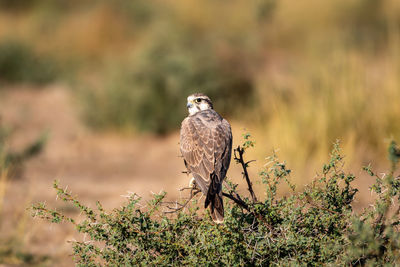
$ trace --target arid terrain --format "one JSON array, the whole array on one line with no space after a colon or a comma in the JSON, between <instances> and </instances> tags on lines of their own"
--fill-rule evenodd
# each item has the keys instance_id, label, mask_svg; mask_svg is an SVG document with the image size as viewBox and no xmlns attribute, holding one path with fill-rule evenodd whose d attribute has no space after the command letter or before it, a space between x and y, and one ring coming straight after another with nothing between
<instances>
[{"instance_id":1,"label":"arid terrain","mask_svg":"<svg viewBox=\"0 0 400 267\"><path fill-rule=\"evenodd\" d=\"M189 180L179 150L179 124L186 114L185 105L187 95L197 92L206 93L213 101L215 109L231 122L234 148L243 143L242 134L249 132L256 145L245 153L246 160L257 160L250 164L249 174L254 180L268 161L266 157L274 153L292 170L290 177L300 191L321 171L336 140L340 140L346 170L356 175L354 184L359 190L353 203L356 211L369 206L375 196L368 189L375 180L361 169L369 163L380 178L390 167L386 150L392 140L400 142L400 5L398 0L306 1L275 0L222 2L218 1L74 1L66 0L0 1L0 160L0 170L8 169L5 155L21 151L43 136L47 136L43 151L27 160L8 175L0 175L0 264L66 266L73 266L71 246L68 240L87 240L68 224L51 224L43 220L32 218L29 208L33 203L42 202L73 217L81 218L77 209L57 199L52 183L56 180L91 208L99 200L108 211L120 206L128 193L135 192L146 202L153 194L165 190L170 201L182 196L180 188L187 186ZM241 168L232 161L227 177L237 183L243 183ZM254 181L254 187L261 199L265 190L262 183ZM3 140L3 130L8 128L10 135ZM287 186L277 192L283 195L288 193ZM240 193L247 192L242 185Z\"/></svg>"},{"instance_id":2,"label":"arid terrain","mask_svg":"<svg viewBox=\"0 0 400 267\"><path fill-rule=\"evenodd\" d=\"M62 186L66 186L85 203L94 206L97 200L110 210L120 205L125 200L124 196L132 192L139 194L145 200L151 198L152 192L167 191L169 200L175 200L181 196L179 188L186 186L188 181L186 174L182 173L184 167L179 150L179 132L165 137L158 137L135 135L122 136L110 133L96 134L87 129L80 120L74 101L67 87L60 85L53 85L42 89L18 87L9 88L1 93L0 108L3 123L12 128L12 137L8 146L13 150L19 150L44 132L48 132L48 140L42 153L38 156L26 162L21 172L9 180L4 199L4 215L10 218L1 225L3 233L9 233L7 229L17 229L15 235L23 239L21 245L31 254L51 256L51 261L57 259L58 266L69 266L73 264L72 258L68 256L72 251L68 240L84 238L73 234L74 230L67 224L53 225L38 219L32 219L26 209L34 202L45 202L50 206L73 214L76 210L57 199L52 185L54 180L59 180ZM240 168L233 163L228 175L240 183ZM241 139L242 129L234 125L235 143ZM370 179L356 182L363 190L367 190ZM252 176L256 175L256 170L264 164L257 161L254 168L250 169ZM361 205L367 203L369 195L361 194Z\"/></svg>"},{"instance_id":3,"label":"arid terrain","mask_svg":"<svg viewBox=\"0 0 400 267\"><path fill-rule=\"evenodd\" d=\"M44 132L48 132L48 140L42 153L38 156L26 162L21 172L15 177L9 179L4 200L4 215L10 218L2 226L1 233L9 233L8 229L14 229L13 225L18 224L16 235L23 238L22 244L28 252L38 255L47 255L58 259L57 265L72 266L72 259L68 256L71 250L68 240L83 237L75 236L69 224L53 225L37 219L32 219L26 209L34 202L45 202L51 207L70 212L76 212L73 208L56 199L56 193L52 186L54 180L59 180L61 185L66 186L85 203L94 206L97 200L110 210L120 205L125 200L124 196L132 192L139 194L145 200L151 198L152 192L158 193L162 190L167 191L169 200L174 200L180 197L179 189L187 185L188 181L186 174L182 173L184 166L179 150L179 132L166 137L136 136L124 136L113 134L95 134L84 127L74 106L74 100L71 96L67 87L54 85L44 89L13 87L1 92L0 101L0 114L3 114L2 122L12 128L12 137L8 145L11 150L18 150L34 140ZM230 174L237 178L241 175L239 168L232 163Z\"/></svg>"}]
</instances>

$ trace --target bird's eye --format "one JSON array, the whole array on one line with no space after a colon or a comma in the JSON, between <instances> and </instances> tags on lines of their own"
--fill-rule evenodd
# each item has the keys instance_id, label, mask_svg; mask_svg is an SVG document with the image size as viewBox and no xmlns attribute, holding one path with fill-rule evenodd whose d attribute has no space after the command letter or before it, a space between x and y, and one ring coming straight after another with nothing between
<instances>
[{"instance_id":1,"label":"bird's eye","mask_svg":"<svg viewBox=\"0 0 400 267\"><path fill-rule=\"evenodd\" d=\"M202 101L200 100L202 99L199 98L195 99L196 104L197 103L200 103Z\"/></svg>"}]
</instances>

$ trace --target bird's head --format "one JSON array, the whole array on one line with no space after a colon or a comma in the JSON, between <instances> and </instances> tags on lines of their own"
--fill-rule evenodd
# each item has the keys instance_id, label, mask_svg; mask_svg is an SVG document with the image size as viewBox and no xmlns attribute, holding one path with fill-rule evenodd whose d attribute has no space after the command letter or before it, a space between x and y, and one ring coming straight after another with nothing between
<instances>
[{"instance_id":1,"label":"bird's head","mask_svg":"<svg viewBox=\"0 0 400 267\"><path fill-rule=\"evenodd\" d=\"M211 99L207 96L201 93L196 93L189 96L188 95L187 102L187 106L189 114L189 115L193 115L200 111L209 109L213 109L213 105Z\"/></svg>"}]
</instances>

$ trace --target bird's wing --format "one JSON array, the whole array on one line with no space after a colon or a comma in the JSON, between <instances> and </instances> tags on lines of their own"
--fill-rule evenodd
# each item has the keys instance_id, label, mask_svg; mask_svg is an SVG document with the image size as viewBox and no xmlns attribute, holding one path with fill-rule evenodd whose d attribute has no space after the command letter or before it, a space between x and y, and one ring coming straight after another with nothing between
<instances>
[{"instance_id":1,"label":"bird's wing","mask_svg":"<svg viewBox=\"0 0 400 267\"><path fill-rule=\"evenodd\" d=\"M225 149L223 153L221 155L222 168L221 169L221 176L220 174L221 179L224 179L229 168L231 159L232 143L233 140L232 135L231 127L229 123L224 118L221 125L222 129L221 139L223 139L223 143L225 144Z\"/></svg>"},{"instance_id":2,"label":"bird's wing","mask_svg":"<svg viewBox=\"0 0 400 267\"><path fill-rule=\"evenodd\" d=\"M215 170L214 165L215 158L214 145L215 141L214 140L212 128L207 127L206 123L201 116L192 116L187 118L182 122L180 140L180 149L185 161L185 164L189 172L191 172L197 184L205 195L207 194L211 179L210 176Z\"/></svg>"},{"instance_id":3,"label":"bird's wing","mask_svg":"<svg viewBox=\"0 0 400 267\"><path fill-rule=\"evenodd\" d=\"M218 122L218 123L212 132L213 141L214 145L214 158L215 160L214 165L215 175L211 176L212 181L211 181L209 190L208 194L212 195L217 194L221 192L223 179L225 178L227 171L229 167L231 158L232 138L231 128L228 122L224 118L223 120Z\"/></svg>"}]
</instances>

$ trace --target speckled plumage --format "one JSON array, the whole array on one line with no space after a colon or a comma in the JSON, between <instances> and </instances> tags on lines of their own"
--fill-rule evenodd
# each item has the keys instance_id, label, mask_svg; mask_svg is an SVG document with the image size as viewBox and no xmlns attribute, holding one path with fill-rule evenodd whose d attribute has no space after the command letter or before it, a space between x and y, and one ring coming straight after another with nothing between
<instances>
[{"instance_id":1,"label":"speckled plumage","mask_svg":"<svg viewBox=\"0 0 400 267\"><path fill-rule=\"evenodd\" d=\"M222 182L225 177L230 164L232 144L232 136L230 124L212 109L212 104L209 109L201 110L194 114L189 116L183 120L181 128L180 143L180 147L187 169L193 176L197 185L206 197L205 203L205 207L210 206L211 215L213 220L218 223L222 223L224 216L222 196Z\"/></svg>"}]
</instances>

